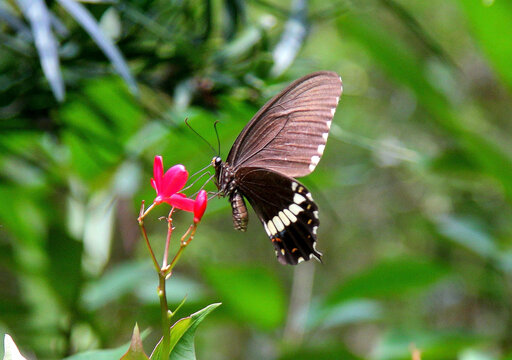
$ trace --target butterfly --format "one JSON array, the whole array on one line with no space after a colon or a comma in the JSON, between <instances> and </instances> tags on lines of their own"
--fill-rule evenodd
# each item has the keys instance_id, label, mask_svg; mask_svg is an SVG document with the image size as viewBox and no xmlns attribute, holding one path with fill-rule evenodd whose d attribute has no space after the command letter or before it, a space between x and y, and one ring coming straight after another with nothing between
<instances>
[{"instance_id":1,"label":"butterfly","mask_svg":"<svg viewBox=\"0 0 512 360\"><path fill-rule=\"evenodd\" d=\"M313 258L320 260L322 255L316 248L317 234L319 223L318 208L307 188L294 178L310 174L318 164L324 151L333 117L343 90L341 77L333 72L322 71L307 75L295 81L264 105L244 128L235 141L225 162L217 155L211 162L215 169L215 180L220 194L229 198L232 207L233 223L236 230L246 231L248 222L248 213L244 198L248 200L261 222L273 244L279 263L295 265Z\"/></svg>"}]
</instances>

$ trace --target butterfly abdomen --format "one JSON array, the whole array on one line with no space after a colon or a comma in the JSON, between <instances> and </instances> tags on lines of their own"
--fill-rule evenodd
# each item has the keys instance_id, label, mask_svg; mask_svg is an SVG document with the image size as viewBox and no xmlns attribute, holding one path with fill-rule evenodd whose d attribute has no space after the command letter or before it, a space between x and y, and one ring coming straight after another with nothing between
<instances>
[{"instance_id":1,"label":"butterfly abdomen","mask_svg":"<svg viewBox=\"0 0 512 360\"><path fill-rule=\"evenodd\" d=\"M230 201L232 208L233 221L233 225L236 230L243 231L247 231L248 217L248 213L246 205L242 195L238 191L234 191L230 197Z\"/></svg>"}]
</instances>

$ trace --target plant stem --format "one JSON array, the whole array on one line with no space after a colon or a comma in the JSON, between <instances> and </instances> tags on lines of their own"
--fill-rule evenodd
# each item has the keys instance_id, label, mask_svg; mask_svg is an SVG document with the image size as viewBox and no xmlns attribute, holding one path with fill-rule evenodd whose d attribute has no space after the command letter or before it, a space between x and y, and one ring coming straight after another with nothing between
<instances>
[{"instance_id":1,"label":"plant stem","mask_svg":"<svg viewBox=\"0 0 512 360\"><path fill-rule=\"evenodd\" d=\"M173 228L172 219L172 215L174 210L174 206L170 212L167 218L168 226L168 231L166 240L163 260L162 265L162 269L166 269L168 262L168 256L170 244L170 240L172 235Z\"/></svg>"},{"instance_id":2,"label":"plant stem","mask_svg":"<svg viewBox=\"0 0 512 360\"><path fill-rule=\"evenodd\" d=\"M169 357L170 347L170 319L167 301L166 296L166 291L165 284L166 276L163 270L158 272L159 279L158 294L160 302L161 312L162 329L163 333L162 344L162 352L164 355L163 359L167 359Z\"/></svg>"},{"instance_id":3,"label":"plant stem","mask_svg":"<svg viewBox=\"0 0 512 360\"><path fill-rule=\"evenodd\" d=\"M151 258L153 261L153 265L158 273L160 273L160 265L158 265L158 261L156 260L155 253L154 253L150 243L149 242L148 233L147 235L146 229L144 226L144 222L140 217L139 219L139 223L140 229L142 232L142 237L143 235L145 242L146 240L146 245L148 248L150 256L151 254Z\"/></svg>"},{"instance_id":4,"label":"plant stem","mask_svg":"<svg viewBox=\"0 0 512 360\"><path fill-rule=\"evenodd\" d=\"M165 271L167 259L167 255L172 229L172 222L170 218L173 210L172 209L168 219L168 232L166 246L166 251L164 255L164 265L161 269L150 244L143 220L146 214L154 207L154 203L144 211L144 203L143 201L138 221L140 227L155 268L157 272L159 280L159 284L157 290L160 302L162 327L162 350L165 355L164 358L168 358L170 350L170 322L171 318L169 313L166 295L165 281L166 279L166 271Z\"/></svg>"},{"instance_id":5,"label":"plant stem","mask_svg":"<svg viewBox=\"0 0 512 360\"><path fill-rule=\"evenodd\" d=\"M144 208L144 201L143 199L142 204L138 219L139 224L143 221L144 217L151 211L156 204L154 203L152 203L145 211Z\"/></svg>"},{"instance_id":6,"label":"plant stem","mask_svg":"<svg viewBox=\"0 0 512 360\"><path fill-rule=\"evenodd\" d=\"M197 224L194 223L194 224L190 226L186 233L182 236L179 250L178 251L169 265L165 270L165 274L166 274L170 273L183 252L187 245L191 242L194 237L197 228ZM186 240L184 239L187 238Z\"/></svg>"}]
</instances>

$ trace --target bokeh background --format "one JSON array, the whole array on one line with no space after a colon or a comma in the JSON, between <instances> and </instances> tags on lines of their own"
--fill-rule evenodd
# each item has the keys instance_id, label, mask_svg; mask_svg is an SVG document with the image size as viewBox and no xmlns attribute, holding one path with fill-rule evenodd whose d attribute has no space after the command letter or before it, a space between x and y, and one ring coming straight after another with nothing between
<instances>
[{"instance_id":1,"label":"bokeh background","mask_svg":"<svg viewBox=\"0 0 512 360\"><path fill-rule=\"evenodd\" d=\"M155 194L149 183L154 155L163 155L165 166L182 162L192 173L209 164L214 152L183 124L187 116L192 126L216 147L214 121L219 120L220 149L224 159L237 134L264 102L294 79L316 70L336 70L343 78L344 90L323 158L315 173L301 180L311 189L320 208L319 248L324 254L324 264L308 263L295 267L279 265L263 229L252 211L247 234L234 232L227 199L212 200L194 241L188 247L167 287L172 308L188 295L181 317L214 302L223 302L199 327L196 339L198 359L409 359L414 348L421 350L422 359L512 359L512 122L512 3L507 0L410 1L400 0L323 1L319 0L175 0L93 1L84 4L73 0L3 0L0 7L0 333L10 333L24 354L31 358L58 359L88 350L112 348L128 342L134 323L150 331L145 340L148 354L160 334L155 274L135 220L142 200L151 201ZM168 211L163 207L145 222L156 250L161 256L167 224L157 219ZM190 214L176 214L174 246L191 221Z\"/></svg>"}]
</instances>

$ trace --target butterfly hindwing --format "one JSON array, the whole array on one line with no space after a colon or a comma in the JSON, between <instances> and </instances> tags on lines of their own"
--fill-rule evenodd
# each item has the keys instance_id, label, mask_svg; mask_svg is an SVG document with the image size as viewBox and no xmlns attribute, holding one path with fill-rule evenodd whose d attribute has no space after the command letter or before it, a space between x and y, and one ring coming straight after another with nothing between
<instances>
[{"instance_id":1,"label":"butterfly hindwing","mask_svg":"<svg viewBox=\"0 0 512 360\"><path fill-rule=\"evenodd\" d=\"M311 74L297 80L265 104L245 127L236 140L228 156L227 161L233 168L246 167L260 167L275 171L291 177L297 177L304 176L312 172L318 163L323 153L331 124L339 99L342 93L342 80L336 73L323 71Z\"/></svg>"},{"instance_id":2,"label":"butterfly hindwing","mask_svg":"<svg viewBox=\"0 0 512 360\"><path fill-rule=\"evenodd\" d=\"M309 191L304 186L294 179L264 168L245 167L238 170L236 174L241 192L248 200L257 214L274 246L279 261L284 264L296 264L314 257L320 260L321 254L315 248L319 223L318 216L318 207L314 202Z\"/></svg>"}]
</instances>

